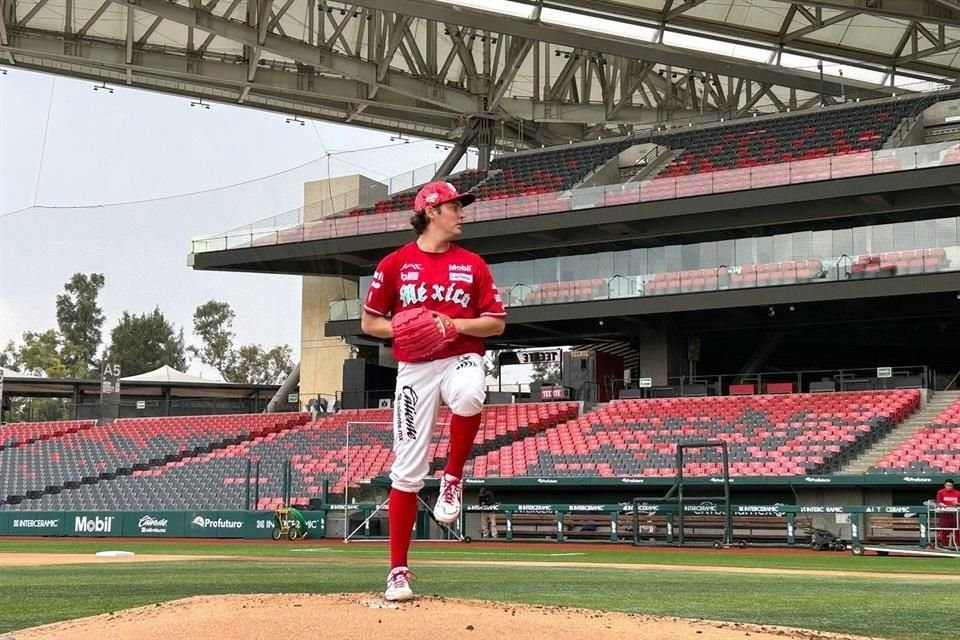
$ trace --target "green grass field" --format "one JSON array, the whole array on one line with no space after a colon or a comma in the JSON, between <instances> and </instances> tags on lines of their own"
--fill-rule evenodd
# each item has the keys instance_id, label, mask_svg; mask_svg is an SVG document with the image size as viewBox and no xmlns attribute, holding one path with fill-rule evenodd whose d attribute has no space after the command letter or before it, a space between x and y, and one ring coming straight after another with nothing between
<instances>
[{"instance_id":1,"label":"green grass field","mask_svg":"<svg viewBox=\"0 0 960 640\"><path fill-rule=\"evenodd\" d=\"M954 590L960 585L948 576L960 576L960 561L897 558L854 558L846 554L774 555L716 551L686 552L590 547L537 548L518 546L415 545L410 562L419 578L415 585L418 593L478 599L543 604L793 626L898 639L938 639L957 637ZM261 545L222 545L206 542L183 544L61 540L55 541L0 541L0 553L90 553L107 548L122 548L139 553L229 555L248 559L162 563L4 568L0 602L0 633L31 626L201 594L304 592L308 593L375 592L382 590L387 552L384 545L364 543L350 545L265 543ZM562 561L864 571L905 574L868 576L749 575L719 572L640 571L598 567L588 569L472 566L416 566L418 560L449 559L467 565L473 560ZM943 580L912 578L909 573L944 574Z\"/></svg>"}]
</instances>

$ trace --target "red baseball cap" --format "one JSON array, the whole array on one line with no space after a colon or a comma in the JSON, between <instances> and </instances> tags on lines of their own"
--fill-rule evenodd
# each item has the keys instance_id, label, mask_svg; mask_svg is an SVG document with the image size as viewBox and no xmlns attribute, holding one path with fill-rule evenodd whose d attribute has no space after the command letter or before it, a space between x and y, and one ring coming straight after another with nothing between
<instances>
[{"instance_id":1,"label":"red baseball cap","mask_svg":"<svg viewBox=\"0 0 960 640\"><path fill-rule=\"evenodd\" d=\"M429 207L438 207L442 204L455 201L459 201L462 206L467 206L475 201L476 197L471 193L460 194L452 184L444 181L437 181L425 184L419 191L415 199L414 210L418 213L424 212Z\"/></svg>"}]
</instances>

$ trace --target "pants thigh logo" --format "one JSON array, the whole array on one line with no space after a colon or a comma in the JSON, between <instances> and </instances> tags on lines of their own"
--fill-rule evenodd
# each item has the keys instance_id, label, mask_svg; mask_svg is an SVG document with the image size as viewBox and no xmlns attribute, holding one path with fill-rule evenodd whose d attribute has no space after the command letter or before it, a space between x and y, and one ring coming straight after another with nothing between
<instances>
[{"instance_id":1,"label":"pants thigh logo","mask_svg":"<svg viewBox=\"0 0 960 640\"><path fill-rule=\"evenodd\" d=\"M459 358L457 366L455 368L456 372L467 368L474 368L478 366L475 360L468 356L463 356Z\"/></svg>"},{"instance_id":2,"label":"pants thigh logo","mask_svg":"<svg viewBox=\"0 0 960 640\"><path fill-rule=\"evenodd\" d=\"M397 396L395 415L395 432L397 441L402 442L406 440L415 441L417 437L417 430L415 422L416 411L416 407L418 400L418 395L414 389L409 385L405 385L401 389Z\"/></svg>"}]
</instances>

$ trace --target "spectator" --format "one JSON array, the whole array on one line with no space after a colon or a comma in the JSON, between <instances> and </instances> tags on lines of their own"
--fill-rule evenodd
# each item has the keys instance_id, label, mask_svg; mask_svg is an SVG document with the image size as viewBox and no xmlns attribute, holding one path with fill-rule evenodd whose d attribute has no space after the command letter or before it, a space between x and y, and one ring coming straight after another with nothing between
<instances>
[{"instance_id":1,"label":"spectator","mask_svg":"<svg viewBox=\"0 0 960 640\"><path fill-rule=\"evenodd\" d=\"M941 547L956 547L958 543L958 529L957 512L953 511L949 513L940 513L937 520L938 534L938 542ZM937 506L955 509L960 508L960 491L954 488L953 479L945 479L944 488L938 491L936 498Z\"/></svg>"},{"instance_id":2,"label":"spectator","mask_svg":"<svg viewBox=\"0 0 960 640\"><path fill-rule=\"evenodd\" d=\"M311 421L314 422L317 420L319 410L317 401L315 398L311 398L307 404L307 409L311 416Z\"/></svg>"},{"instance_id":3,"label":"spectator","mask_svg":"<svg viewBox=\"0 0 960 640\"><path fill-rule=\"evenodd\" d=\"M496 499L494 493L485 487L482 487L478 495L478 506L490 508L491 510L485 510L480 512L481 524L481 538L488 537L492 539L497 538L497 528L495 512L492 509L496 504Z\"/></svg>"},{"instance_id":4,"label":"spectator","mask_svg":"<svg viewBox=\"0 0 960 640\"><path fill-rule=\"evenodd\" d=\"M328 403L327 399L321 396L317 401L320 413L326 414L328 410Z\"/></svg>"}]
</instances>

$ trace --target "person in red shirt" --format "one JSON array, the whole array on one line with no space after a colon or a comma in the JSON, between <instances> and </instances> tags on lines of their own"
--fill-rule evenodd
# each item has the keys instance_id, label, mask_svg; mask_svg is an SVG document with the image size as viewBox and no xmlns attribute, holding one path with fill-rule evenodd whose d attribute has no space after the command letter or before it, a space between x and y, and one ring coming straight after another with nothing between
<instances>
[{"instance_id":1,"label":"person in red shirt","mask_svg":"<svg viewBox=\"0 0 960 640\"><path fill-rule=\"evenodd\" d=\"M417 496L429 471L430 443L442 399L451 408L450 448L433 517L445 525L457 521L461 509L463 468L479 428L485 396L484 339L504 332L506 313L488 266L479 256L451 242L462 234L464 207L474 201L473 194L461 194L447 182L432 182L424 186L416 196L412 224L418 238L385 257L378 265L364 303L361 325L363 333L386 340L394 336L389 316L419 306L449 317L457 331L457 338L426 362L393 345L398 364L394 410L394 461L390 474L392 486L389 501L390 564L385 599L395 601L413 599L407 555L417 511Z\"/></svg>"},{"instance_id":2,"label":"person in red shirt","mask_svg":"<svg viewBox=\"0 0 960 640\"><path fill-rule=\"evenodd\" d=\"M960 542L958 534L957 512L938 514L938 542L942 548L957 547ZM940 489L936 495L936 503L938 507L960 508L960 491L954 488L953 479L945 479L944 488Z\"/></svg>"}]
</instances>

